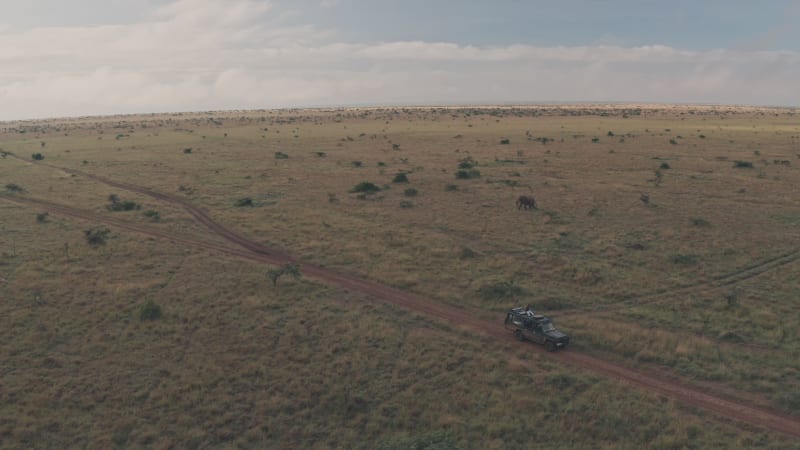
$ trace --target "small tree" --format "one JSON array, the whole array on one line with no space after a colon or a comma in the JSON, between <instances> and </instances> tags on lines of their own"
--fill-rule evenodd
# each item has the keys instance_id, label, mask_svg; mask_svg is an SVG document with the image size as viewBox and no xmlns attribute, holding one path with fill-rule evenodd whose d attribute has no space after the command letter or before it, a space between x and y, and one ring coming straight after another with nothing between
<instances>
[{"instance_id":1,"label":"small tree","mask_svg":"<svg viewBox=\"0 0 800 450\"><path fill-rule=\"evenodd\" d=\"M279 278L284 275L288 275L296 279L302 276L299 270L299 265L291 263L287 263L279 268L269 270L267 273L268 278L272 281L274 287L276 287Z\"/></svg>"},{"instance_id":2,"label":"small tree","mask_svg":"<svg viewBox=\"0 0 800 450\"><path fill-rule=\"evenodd\" d=\"M97 246L104 245L109 234L110 234L110 230L106 228L93 228L85 231L85 236L88 243L93 246Z\"/></svg>"}]
</instances>

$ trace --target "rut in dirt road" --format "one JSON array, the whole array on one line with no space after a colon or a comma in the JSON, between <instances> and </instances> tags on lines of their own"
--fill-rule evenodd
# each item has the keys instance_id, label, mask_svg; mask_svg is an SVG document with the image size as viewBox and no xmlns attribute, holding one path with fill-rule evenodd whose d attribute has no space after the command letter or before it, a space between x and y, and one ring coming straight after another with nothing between
<instances>
[{"instance_id":1,"label":"rut in dirt road","mask_svg":"<svg viewBox=\"0 0 800 450\"><path fill-rule=\"evenodd\" d=\"M303 263L284 252L269 248L242 236L213 221L206 213L181 198L160 193L127 183L122 183L73 170L61 169L117 187L140 193L175 204L185 209L213 232L238 245L242 249L232 249L217 245L175 236L168 233L100 216L84 211L44 201L20 197L0 196L1 200L23 205L33 205L51 212L94 222L99 222L187 245L191 245L269 264L282 264L286 262L301 263L304 275L344 289L365 294L378 300L396 305L455 326L469 329L510 343L515 341L510 333L505 330L499 318L497 322L481 319L463 309L449 307L425 297L389 287L382 284L311 264ZM642 390L673 398L683 403L709 411L721 416L770 429L800 438L800 420L778 412L755 407L718 397L691 387L685 383L667 380L608 362L583 353L572 351L550 354L537 347L530 346L532 350L572 365L619 381Z\"/></svg>"}]
</instances>

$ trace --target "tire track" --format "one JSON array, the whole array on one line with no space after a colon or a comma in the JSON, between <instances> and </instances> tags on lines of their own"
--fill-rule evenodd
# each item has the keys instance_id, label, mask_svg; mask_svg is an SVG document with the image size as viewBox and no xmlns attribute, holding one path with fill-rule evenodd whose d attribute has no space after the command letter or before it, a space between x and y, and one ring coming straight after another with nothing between
<instances>
[{"instance_id":1,"label":"tire track","mask_svg":"<svg viewBox=\"0 0 800 450\"><path fill-rule=\"evenodd\" d=\"M184 238L161 231L115 219L98 216L92 213L45 201L5 195L0 196L0 200L23 205L34 205L53 213L60 214L92 222L100 222L124 229L180 243L270 264L302 263L302 271L308 277L380 300L442 321L457 327L462 327L510 343L520 345L498 320L497 323L478 318L466 310L450 307L421 296L317 265L304 263L283 252L272 249L248 239L215 222L203 211L181 198L127 183L118 182L79 171L57 168L123 189L139 193L180 206L208 228L241 248L230 248L197 240ZM770 429L800 438L800 420L779 412L752 406L703 392L683 382L667 380L574 351L560 352L551 354L536 346L529 346L532 350L585 370L591 371L640 389L673 398L683 403L707 410L721 416ZM752 267L763 267L767 264L757 264Z\"/></svg>"}]
</instances>

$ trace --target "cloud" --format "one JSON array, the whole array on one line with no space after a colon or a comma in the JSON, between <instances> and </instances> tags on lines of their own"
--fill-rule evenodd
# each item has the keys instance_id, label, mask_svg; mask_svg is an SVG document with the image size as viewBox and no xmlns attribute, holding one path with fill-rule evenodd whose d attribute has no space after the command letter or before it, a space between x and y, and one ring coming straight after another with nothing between
<instances>
[{"instance_id":1,"label":"cloud","mask_svg":"<svg viewBox=\"0 0 800 450\"><path fill-rule=\"evenodd\" d=\"M528 45L489 47L418 41L362 43L337 42L336 32L311 26L284 26L269 2L250 0L178 0L154 10L147 20L135 24L86 27L52 27L24 30L0 29L0 120L97 114L328 105L372 104L489 103L537 101L634 101L800 105L800 91L796 87L800 74L800 53L788 51L726 50L688 51L660 45L633 47L606 45L540 47Z\"/></svg>"}]
</instances>

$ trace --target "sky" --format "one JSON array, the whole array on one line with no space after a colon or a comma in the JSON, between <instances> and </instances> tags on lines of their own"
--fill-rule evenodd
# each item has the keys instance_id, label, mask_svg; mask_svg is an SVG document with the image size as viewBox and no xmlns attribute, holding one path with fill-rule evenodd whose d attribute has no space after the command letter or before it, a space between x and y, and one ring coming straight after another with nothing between
<instances>
[{"instance_id":1,"label":"sky","mask_svg":"<svg viewBox=\"0 0 800 450\"><path fill-rule=\"evenodd\" d=\"M408 0L0 0L0 120L134 113L361 105L436 105L571 102L645 102L800 106L800 0L745 1L741 0L593 0L532 1Z\"/></svg>"}]
</instances>

